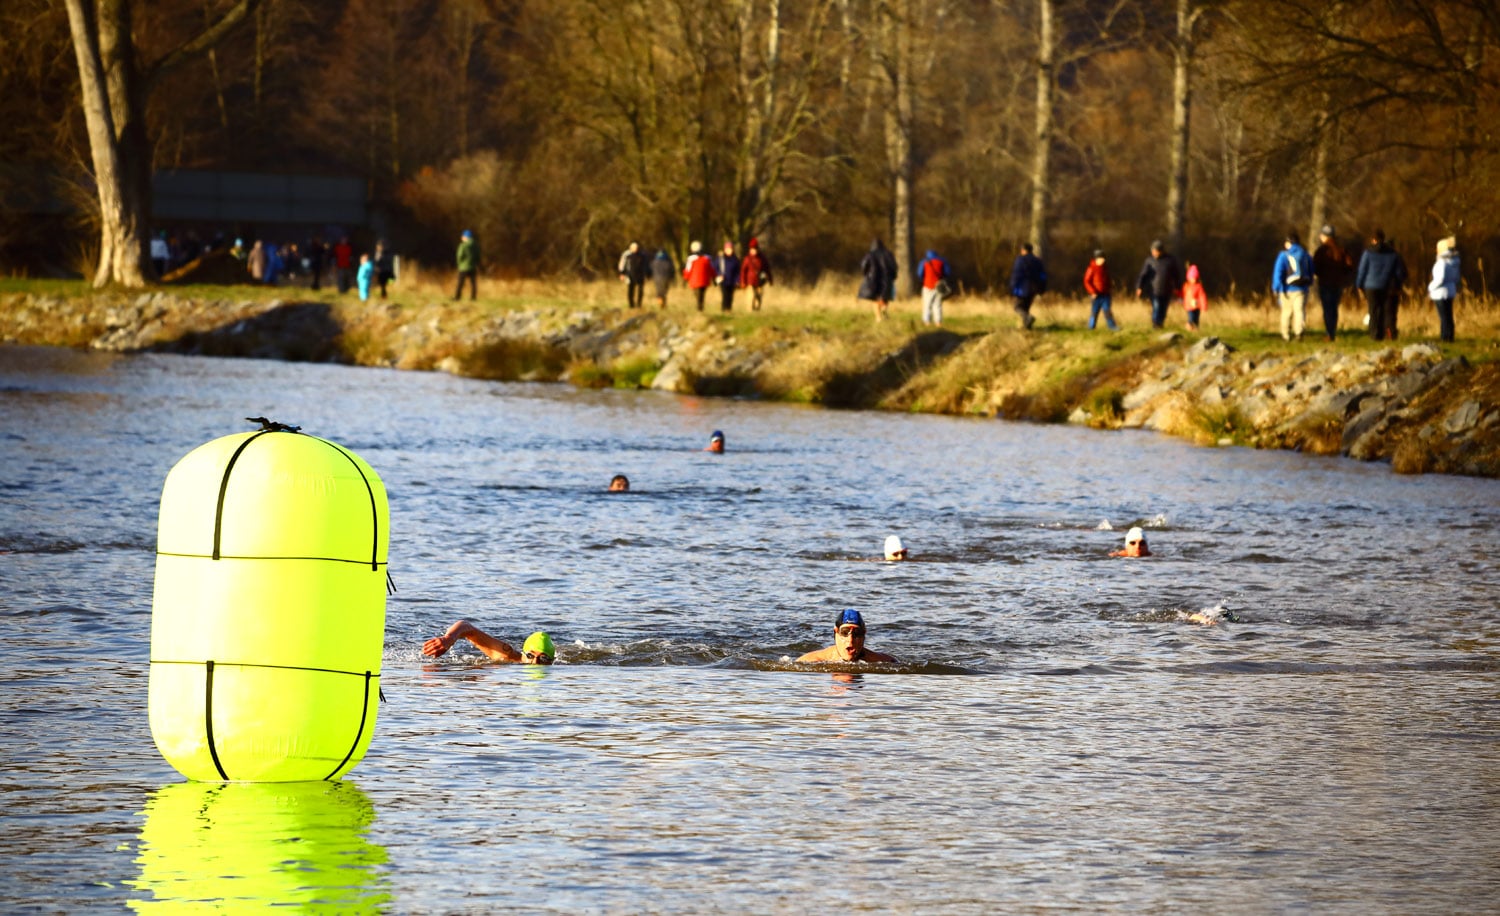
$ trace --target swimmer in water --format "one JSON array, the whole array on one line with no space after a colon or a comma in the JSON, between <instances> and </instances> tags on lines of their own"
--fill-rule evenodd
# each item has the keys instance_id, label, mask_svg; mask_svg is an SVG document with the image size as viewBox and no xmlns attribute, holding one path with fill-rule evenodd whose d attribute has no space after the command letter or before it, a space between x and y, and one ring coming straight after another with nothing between
<instances>
[{"instance_id":1,"label":"swimmer in water","mask_svg":"<svg viewBox=\"0 0 1500 916\"><path fill-rule=\"evenodd\" d=\"M892 534L885 539L884 548L884 559L888 561L903 561L908 559L909 552L898 535Z\"/></svg>"},{"instance_id":2,"label":"swimmer in water","mask_svg":"<svg viewBox=\"0 0 1500 916\"><path fill-rule=\"evenodd\" d=\"M616 475L610 480L608 488L609 492L627 492L630 488L630 484L628 478L624 475Z\"/></svg>"},{"instance_id":3,"label":"swimmer in water","mask_svg":"<svg viewBox=\"0 0 1500 916\"><path fill-rule=\"evenodd\" d=\"M836 662L845 663L877 662L892 663L898 661L895 657L865 648L865 624L859 612L853 609L846 609L839 614L835 622L835 645L804 654L796 661L804 663Z\"/></svg>"},{"instance_id":4,"label":"swimmer in water","mask_svg":"<svg viewBox=\"0 0 1500 916\"><path fill-rule=\"evenodd\" d=\"M451 649L459 639L467 639L493 661L542 665L551 665L555 658L554 642L546 632L538 631L528 636L519 652L507 642L491 636L464 620L459 620L449 628L445 634L426 640L422 648L423 654L430 657L439 657Z\"/></svg>"},{"instance_id":5,"label":"swimmer in water","mask_svg":"<svg viewBox=\"0 0 1500 916\"><path fill-rule=\"evenodd\" d=\"M715 429L712 434L708 446L703 450L721 455L725 449L725 438L723 432Z\"/></svg>"},{"instance_id":6,"label":"swimmer in water","mask_svg":"<svg viewBox=\"0 0 1500 916\"><path fill-rule=\"evenodd\" d=\"M1142 529L1138 526L1130 528L1127 532L1124 549L1109 553L1111 557L1130 557L1135 558L1152 556Z\"/></svg>"}]
</instances>

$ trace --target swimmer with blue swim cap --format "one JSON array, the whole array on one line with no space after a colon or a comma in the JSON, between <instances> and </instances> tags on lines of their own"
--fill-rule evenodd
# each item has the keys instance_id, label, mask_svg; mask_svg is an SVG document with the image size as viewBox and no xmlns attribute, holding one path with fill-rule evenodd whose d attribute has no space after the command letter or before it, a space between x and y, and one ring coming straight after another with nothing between
<instances>
[{"instance_id":1,"label":"swimmer with blue swim cap","mask_svg":"<svg viewBox=\"0 0 1500 916\"><path fill-rule=\"evenodd\" d=\"M723 453L725 448L725 438L722 431L716 430L712 433L708 446L703 450L715 453Z\"/></svg>"},{"instance_id":2,"label":"swimmer with blue swim cap","mask_svg":"<svg viewBox=\"0 0 1500 916\"><path fill-rule=\"evenodd\" d=\"M836 618L834 627L835 645L804 654L796 661L806 663L824 663L828 662L849 663L893 663L898 661L895 657L866 648L864 644L866 629L862 616L856 609L844 609Z\"/></svg>"},{"instance_id":3,"label":"swimmer with blue swim cap","mask_svg":"<svg viewBox=\"0 0 1500 916\"><path fill-rule=\"evenodd\" d=\"M438 657L446 653L460 639L467 639L488 657L494 661L542 665L551 665L555 659L555 649L553 641L547 633L538 630L527 637L520 652L504 641L485 633L465 620L458 620L444 635L431 638L425 641L422 650L423 654L432 657Z\"/></svg>"}]
</instances>

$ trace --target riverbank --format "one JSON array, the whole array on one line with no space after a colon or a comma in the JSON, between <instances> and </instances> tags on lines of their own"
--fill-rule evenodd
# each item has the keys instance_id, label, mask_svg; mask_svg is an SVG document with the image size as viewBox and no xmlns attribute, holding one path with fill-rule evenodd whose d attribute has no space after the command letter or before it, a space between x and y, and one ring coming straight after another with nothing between
<instances>
[{"instance_id":1,"label":"riverbank","mask_svg":"<svg viewBox=\"0 0 1500 916\"><path fill-rule=\"evenodd\" d=\"M943 329L926 328L907 314L876 325L862 312L764 310L726 315L687 310L680 296L673 309L629 311L601 301L567 300L545 291L459 304L432 295L363 303L326 292L219 286L131 293L83 291L61 285L0 292L0 342L78 347L117 352L161 352L347 363L505 380L550 381L816 403L831 407L972 415L1038 422L1070 422L1102 429L1146 428L1204 444L1279 448L1389 462L1398 473L1448 473L1500 478L1500 372L1491 341L1439 347L1429 340L1382 346L1354 334L1337 342L1286 342L1257 328L1227 326L1218 336L1152 331L1141 322L1118 334L1084 330L1059 307L1028 333L1016 329L999 304L967 303Z\"/></svg>"}]
</instances>

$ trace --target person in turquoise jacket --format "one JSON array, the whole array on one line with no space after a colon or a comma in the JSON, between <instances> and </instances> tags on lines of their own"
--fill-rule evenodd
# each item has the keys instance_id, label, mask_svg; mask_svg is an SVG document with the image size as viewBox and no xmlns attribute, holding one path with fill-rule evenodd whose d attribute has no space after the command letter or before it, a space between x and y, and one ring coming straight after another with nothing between
<instances>
[{"instance_id":1,"label":"person in turquoise jacket","mask_svg":"<svg viewBox=\"0 0 1500 916\"><path fill-rule=\"evenodd\" d=\"M361 254L360 265L357 272L356 279L360 301L368 301L370 294L371 286L374 276L375 270L369 254Z\"/></svg>"}]
</instances>

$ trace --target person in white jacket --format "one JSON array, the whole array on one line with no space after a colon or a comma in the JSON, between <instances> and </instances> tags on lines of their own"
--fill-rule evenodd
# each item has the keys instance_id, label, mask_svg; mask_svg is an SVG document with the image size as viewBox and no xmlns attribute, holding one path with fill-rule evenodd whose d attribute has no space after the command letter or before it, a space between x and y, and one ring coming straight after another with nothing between
<instances>
[{"instance_id":1,"label":"person in white jacket","mask_svg":"<svg viewBox=\"0 0 1500 916\"><path fill-rule=\"evenodd\" d=\"M1453 305L1460 286L1460 261L1455 238L1450 236L1437 242L1436 257L1428 289L1429 295L1439 316L1441 341L1450 343L1454 341L1454 330Z\"/></svg>"}]
</instances>

